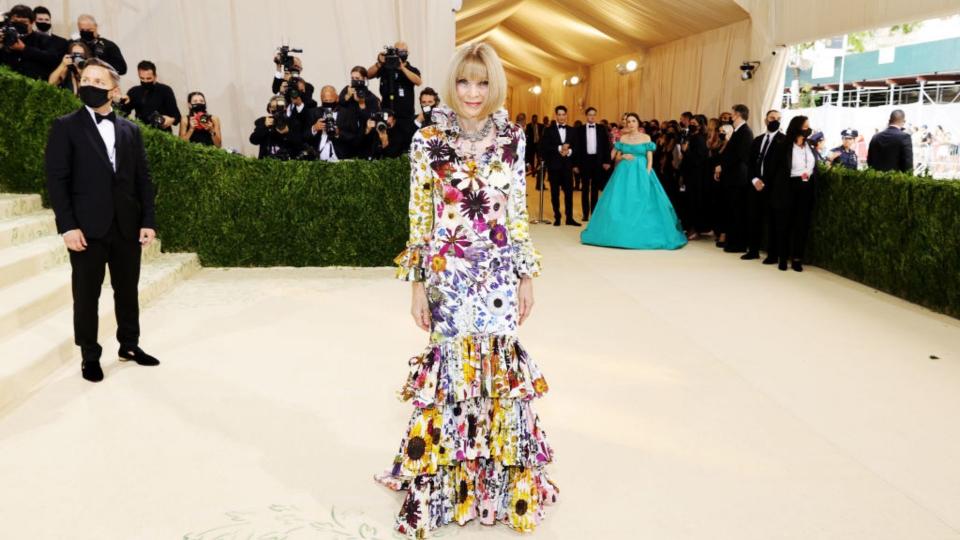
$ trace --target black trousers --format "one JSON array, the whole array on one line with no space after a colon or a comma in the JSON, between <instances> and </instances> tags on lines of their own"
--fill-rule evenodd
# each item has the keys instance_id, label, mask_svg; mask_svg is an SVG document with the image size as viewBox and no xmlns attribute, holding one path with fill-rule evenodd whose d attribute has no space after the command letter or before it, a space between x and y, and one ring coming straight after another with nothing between
<instances>
[{"instance_id":1,"label":"black trousers","mask_svg":"<svg viewBox=\"0 0 960 540\"><path fill-rule=\"evenodd\" d=\"M781 206L775 210L775 223L777 242L776 253L780 260L793 259L802 260L804 256L811 220L814 196L814 187L810 181L804 181L799 177L791 177L788 182L788 195Z\"/></svg>"},{"instance_id":2,"label":"black trousers","mask_svg":"<svg viewBox=\"0 0 960 540\"><path fill-rule=\"evenodd\" d=\"M739 251L746 248L747 197L749 189L753 189L751 185L733 184L721 184L724 195L724 213L722 231L726 233L726 245L730 250Z\"/></svg>"},{"instance_id":3,"label":"black trousers","mask_svg":"<svg viewBox=\"0 0 960 540\"><path fill-rule=\"evenodd\" d=\"M769 219L769 211L770 201L769 196L770 186L766 186L762 191L757 191L751 182L745 195L746 203L746 218L745 245L748 251L760 251L762 248L764 228Z\"/></svg>"},{"instance_id":4,"label":"black trousers","mask_svg":"<svg viewBox=\"0 0 960 540\"><path fill-rule=\"evenodd\" d=\"M555 220L560 220L562 216L560 209L560 192L563 191L564 197L564 208L567 221L573 220L573 200L572 167L568 160L557 167L551 167L549 170L549 179L551 191L551 201L555 217Z\"/></svg>"},{"instance_id":5,"label":"black trousers","mask_svg":"<svg viewBox=\"0 0 960 540\"><path fill-rule=\"evenodd\" d=\"M72 288L74 308L74 326L75 342L85 354L100 354L102 350L98 343L98 303L105 275L105 268L109 266L111 282L114 293L115 312L118 326L116 337L122 348L137 347L140 337L138 288L141 260L141 246L138 239L124 238L114 223L103 238L87 238L87 248L81 252L69 251L72 270Z\"/></svg>"},{"instance_id":6,"label":"black trousers","mask_svg":"<svg viewBox=\"0 0 960 540\"><path fill-rule=\"evenodd\" d=\"M585 155L580 170L582 180L581 203L582 215L584 219L589 219L589 217L595 209L599 194L605 184L605 171L603 170L600 155Z\"/></svg>"}]
</instances>

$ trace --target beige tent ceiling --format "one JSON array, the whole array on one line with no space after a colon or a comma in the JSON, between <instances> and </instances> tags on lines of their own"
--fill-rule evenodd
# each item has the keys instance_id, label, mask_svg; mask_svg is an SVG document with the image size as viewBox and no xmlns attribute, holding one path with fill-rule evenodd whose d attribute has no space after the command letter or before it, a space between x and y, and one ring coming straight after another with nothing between
<instances>
[{"instance_id":1,"label":"beige tent ceiling","mask_svg":"<svg viewBox=\"0 0 960 540\"><path fill-rule=\"evenodd\" d=\"M504 61L510 78L516 83L540 80L562 74L579 72L582 68L636 51L669 42L748 18L748 14L733 0L466 0L457 15L457 45L484 40L494 46Z\"/></svg>"}]
</instances>

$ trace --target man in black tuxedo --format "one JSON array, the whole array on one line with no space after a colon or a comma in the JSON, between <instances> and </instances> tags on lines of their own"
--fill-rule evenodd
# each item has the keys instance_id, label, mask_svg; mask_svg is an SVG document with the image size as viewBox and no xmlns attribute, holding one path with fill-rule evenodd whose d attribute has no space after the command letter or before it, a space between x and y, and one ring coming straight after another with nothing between
<instances>
[{"instance_id":1,"label":"man in black tuxedo","mask_svg":"<svg viewBox=\"0 0 960 540\"><path fill-rule=\"evenodd\" d=\"M573 156L577 135L574 129L566 124L567 120L567 110L565 106L560 105L555 108L556 124L550 125L543 133L541 141L541 155L547 167L551 189L551 200L555 216L554 226L560 226L561 222L560 201L560 190L564 191L565 224L573 226L582 225L573 219L573 189L572 180Z\"/></svg>"},{"instance_id":2,"label":"man in black tuxedo","mask_svg":"<svg viewBox=\"0 0 960 540\"><path fill-rule=\"evenodd\" d=\"M600 191L605 187L605 172L611 168L611 152L609 136L605 126L596 122L597 110L593 107L589 107L586 111L587 121L578 131L576 139L574 172L580 174L583 185L581 192L582 220L587 221L595 208Z\"/></svg>"},{"instance_id":3,"label":"man in black tuxedo","mask_svg":"<svg viewBox=\"0 0 960 540\"><path fill-rule=\"evenodd\" d=\"M155 238L154 190L147 167L145 151L140 130L134 123L118 117L112 112L111 101L120 98L119 75L108 63L90 58L83 67L78 95L85 106L73 113L56 119L50 129L45 157L47 188L56 219L57 228L69 250L72 273L75 342L81 349L83 378L97 383L104 378L99 361L102 349L98 343L98 302L104 278L105 266L109 266L118 326L117 333L120 361L133 360L139 365L154 366L160 362L140 349L138 289L142 246L149 245Z\"/></svg>"},{"instance_id":4,"label":"man in black tuxedo","mask_svg":"<svg viewBox=\"0 0 960 540\"><path fill-rule=\"evenodd\" d=\"M776 110L769 110L765 116L766 132L754 139L750 150L751 184L747 191L746 252L740 259L751 260L759 258L763 234L763 225L765 221L771 223L768 234L773 235L771 204L768 185L772 185L775 171L773 165L776 153L783 143L784 136L780 129L781 113ZM767 256L764 260L763 264L777 264L778 258L772 237L768 243Z\"/></svg>"},{"instance_id":5,"label":"man in black tuxedo","mask_svg":"<svg viewBox=\"0 0 960 540\"><path fill-rule=\"evenodd\" d=\"M324 161L336 161L358 157L356 151L360 138L360 126L355 107L347 105L341 106L338 99L338 94L334 86L324 86L321 90L321 107L312 110L310 124L304 134L305 142L318 151L318 159ZM331 133L324 119L328 112L333 117L335 125Z\"/></svg>"},{"instance_id":6,"label":"man in black tuxedo","mask_svg":"<svg viewBox=\"0 0 960 540\"><path fill-rule=\"evenodd\" d=\"M722 218L725 224L726 235L725 252L746 252L745 226L746 220L746 197L748 189L752 189L750 171L750 148L754 138L752 131L747 124L749 117L749 110L746 105L738 104L733 107L732 117L734 130L720 155L720 163L716 166L715 173L719 178L725 201Z\"/></svg>"},{"instance_id":7,"label":"man in black tuxedo","mask_svg":"<svg viewBox=\"0 0 960 540\"><path fill-rule=\"evenodd\" d=\"M913 160L912 141L910 135L902 130L905 123L905 115L903 110L898 109L891 112L889 120L889 125L887 129L874 135L869 143L868 156L867 160L868 166L879 171L887 171L896 170L912 174L913 168Z\"/></svg>"}]
</instances>

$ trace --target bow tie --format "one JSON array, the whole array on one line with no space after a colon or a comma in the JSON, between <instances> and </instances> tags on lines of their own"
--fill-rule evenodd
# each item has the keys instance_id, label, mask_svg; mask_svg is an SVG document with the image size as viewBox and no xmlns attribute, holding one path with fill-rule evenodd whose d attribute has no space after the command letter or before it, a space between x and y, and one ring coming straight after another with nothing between
<instances>
[{"instance_id":1,"label":"bow tie","mask_svg":"<svg viewBox=\"0 0 960 540\"><path fill-rule=\"evenodd\" d=\"M596 127L596 124L587 124L587 127L592 129Z\"/></svg>"},{"instance_id":2,"label":"bow tie","mask_svg":"<svg viewBox=\"0 0 960 540\"><path fill-rule=\"evenodd\" d=\"M565 125L557 125L558 129L566 129L567 126Z\"/></svg>"},{"instance_id":3,"label":"bow tie","mask_svg":"<svg viewBox=\"0 0 960 540\"><path fill-rule=\"evenodd\" d=\"M106 115L101 115L95 112L95 116L97 124L104 120L109 120L111 123L115 123L116 117L115 113L113 111Z\"/></svg>"}]
</instances>

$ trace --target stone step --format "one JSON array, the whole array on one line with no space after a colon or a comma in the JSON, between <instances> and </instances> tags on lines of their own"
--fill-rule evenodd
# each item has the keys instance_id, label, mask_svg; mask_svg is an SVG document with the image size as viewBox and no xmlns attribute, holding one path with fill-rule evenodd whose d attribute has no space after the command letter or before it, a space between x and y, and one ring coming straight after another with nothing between
<instances>
[{"instance_id":1,"label":"stone step","mask_svg":"<svg viewBox=\"0 0 960 540\"><path fill-rule=\"evenodd\" d=\"M12 336L0 342L0 414L20 403L36 390L45 379L60 367L73 363L79 377L79 351L73 341L72 304L59 309ZM142 267L139 291L141 309L181 280L187 278L200 268L199 260L195 254L163 254ZM104 348L103 360L108 361L115 356L117 346L114 335L116 328L112 294L102 294L99 307L100 323L99 329L100 341Z\"/></svg>"},{"instance_id":2,"label":"stone step","mask_svg":"<svg viewBox=\"0 0 960 540\"><path fill-rule=\"evenodd\" d=\"M39 238L20 245L0 249L0 295L2 295L2 289L15 283L69 262L69 255L61 237L58 234ZM159 253L159 243L155 242L145 250L147 257L154 256Z\"/></svg>"},{"instance_id":3,"label":"stone step","mask_svg":"<svg viewBox=\"0 0 960 540\"><path fill-rule=\"evenodd\" d=\"M24 330L37 320L59 309L72 305L71 280L70 265L59 265L49 270L27 277L0 290L0 341L19 331ZM160 256L160 246L158 240L142 252L142 264L145 266ZM113 296L110 287L109 270L106 270L104 295Z\"/></svg>"},{"instance_id":4,"label":"stone step","mask_svg":"<svg viewBox=\"0 0 960 540\"><path fill-rule=\"evenodd\" d=\"M22 194L0 193L0 220L7 219L32 213L41 211L43 209L41 195L31 194Z\"/></svg>"},{"instance_id":5,"label":"stone step","mask_svg":"<svg viewBox=\"0 0 960 540\"><path fill-rule=\"evenodd\" d=\"M57 234L54 213L48 210L44 210L0 221L0 249L23 244L36 239Z\"/></svg>"}]
</instances>

